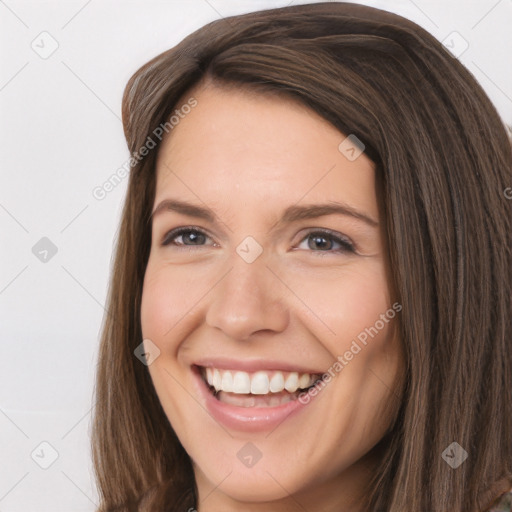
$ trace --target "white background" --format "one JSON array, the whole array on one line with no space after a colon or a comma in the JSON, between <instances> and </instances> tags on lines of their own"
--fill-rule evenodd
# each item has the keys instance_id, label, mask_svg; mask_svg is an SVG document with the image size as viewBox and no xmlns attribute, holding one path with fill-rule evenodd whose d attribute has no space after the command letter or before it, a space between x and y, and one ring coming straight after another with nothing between
<instances>
[{"instance_id":1,"label":"white background","mask_svg":"<svg viewBox=\"0 0 512 512\"><path fill-rule=\"evenodd\" d=\"M0 512L66 512L93 511L98 501L90 464L89 437L95 367L113 243L126 187L126 179L101 201L92 196L93 189L106 181L127 159L128 153L123 136L120 105L125 84L138 67L157 54L177 44L186 34L219 17L266 8L284 6L293 2L200 0L184 1L86 1L34 2L0 0L0 176L0 318L2 355L0 362ZM360 2L402 14L422 26L442 41L456 30L455 51L468 47L459 57L483 86L506 122L512 125L512 0L444 1L401 1ZM46 263L39 260L31 249L43 237L49 238L58 250ZM41 52L51 50L52 38L59 44L57 50L44 60L31 48L32 44ZM51 462L53 450L58 457L47 470L37 465Z\"/></svg>"}]
</instances>

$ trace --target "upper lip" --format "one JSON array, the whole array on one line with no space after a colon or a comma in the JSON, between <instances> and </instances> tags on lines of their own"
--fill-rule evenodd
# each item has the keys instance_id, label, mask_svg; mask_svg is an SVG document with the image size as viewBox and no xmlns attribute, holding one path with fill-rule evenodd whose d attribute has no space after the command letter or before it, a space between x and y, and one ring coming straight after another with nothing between
<instances>
[{"instance_id":1,"label":"upper lip","mask_svg":"<svg viewBox=\"0 0 512 512\"><path fill-rule=\"evenodd\" d=\"M231 370L236 370L248 372L265 371L263 370L276 371L295 372L313 374L322 374L323 370L314 369L308 366L288 361L281 361L273 359L240 359L211 357L204 357L196 360L191 364L202 367L210 367L218 369Z\"/></svg>"}]
</instances>

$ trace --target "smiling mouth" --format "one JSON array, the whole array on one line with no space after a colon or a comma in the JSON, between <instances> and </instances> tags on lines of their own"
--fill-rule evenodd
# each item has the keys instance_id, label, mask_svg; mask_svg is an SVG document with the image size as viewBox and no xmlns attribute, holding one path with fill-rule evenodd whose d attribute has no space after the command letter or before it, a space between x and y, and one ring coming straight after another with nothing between
<instances>
[{"instance_id":1,"label":"smiling mouth","mask_svg":"<svg viewBox=\"0 0 512 512\"><path fill-rule=\"evenodd\" d=\"M312 388L321 377L320 374L278 371L264 371L248 372L237 370L230 370L207 367L197 367L203 381L213 396L221 402L235 406L248 408L253 407L277 407L291 401L297 400L300 394Z\"/></svg>"}]
</instances>

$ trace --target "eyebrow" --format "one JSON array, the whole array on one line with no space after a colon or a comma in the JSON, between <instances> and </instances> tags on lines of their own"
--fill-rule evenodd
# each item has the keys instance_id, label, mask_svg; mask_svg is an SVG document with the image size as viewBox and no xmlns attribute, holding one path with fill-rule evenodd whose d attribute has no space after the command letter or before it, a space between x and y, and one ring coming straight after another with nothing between
<instances>
[{"instance_id":1,"label":"eyebrow","mask_svg":"<svg viewBox=\"0 0 512 512\"><path fill-rule=\"evenodd\" d=\"M376 227L380 224L370 216L348 205L336 202L329 202L321 204L291 205L285 209L283 214L276 224L278 226L297 221L335 214L351 217L364 222L372 227ZM217 215L210 208L197 205L183 201L171 199L165 199L158 204L151 214L151 218L164 211L173 211L188 216L198 218L213 223L218 220Z\"/></svg>"}]
</instances>

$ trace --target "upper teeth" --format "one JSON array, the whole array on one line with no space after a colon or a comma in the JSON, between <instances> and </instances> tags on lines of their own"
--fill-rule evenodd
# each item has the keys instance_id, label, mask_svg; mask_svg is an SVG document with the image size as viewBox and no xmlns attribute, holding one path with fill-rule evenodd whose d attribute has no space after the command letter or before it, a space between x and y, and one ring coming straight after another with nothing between
<instances>
[{"instance_id":1,"label":"upper teeth","mask_svg":"<svg viewBox=\"0 0 512 512\"><path fill-rule=\"evenodd\" d=\"M277 393L285 390L292 393L299 389L305 389L311 386L317 379L317 375L305 373L274 371L275 372L259 371L251 374L243 371L227 370L222 370L209 367L205 369L206 379L209 385L214 387L217 392L222 391L243 394L266 394L270 392Z\"/></svg>"}]
</instances>

